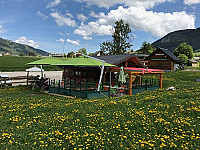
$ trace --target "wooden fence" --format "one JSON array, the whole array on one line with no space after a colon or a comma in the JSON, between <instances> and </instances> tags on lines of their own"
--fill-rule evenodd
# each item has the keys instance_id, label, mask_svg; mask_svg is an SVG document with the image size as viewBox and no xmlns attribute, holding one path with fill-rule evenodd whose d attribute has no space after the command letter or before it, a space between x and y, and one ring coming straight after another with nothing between
<instances>
[{"instance_id":1,"label":"wooden fence","mask_svg":"<svg viewBox=\"0 0 200 150\"><path fill-rule=\"evenodd\" d=\"M32 79L33 81L33 76L17 76L15 77L1 78L0 79L0 87L10 86L24 84L28 85L29 84Z\"/></svg>"}]
</instances>

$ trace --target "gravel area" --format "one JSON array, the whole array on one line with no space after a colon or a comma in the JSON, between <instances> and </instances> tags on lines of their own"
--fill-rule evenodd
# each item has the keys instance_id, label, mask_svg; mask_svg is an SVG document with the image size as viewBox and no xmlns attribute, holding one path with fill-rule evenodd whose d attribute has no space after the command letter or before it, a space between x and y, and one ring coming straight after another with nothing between
<instances>
[{"instance_id":1,"label":"gravel area","mask_svg":"<svg viewBox=\"0 0 200 150\"><path fill-rule=\"evenodd\" d=\"M62 71L44 71L45 76L48 78L52 79L56 79L57 80L62 78ZM0 72L0 74L4 74L9 76L12 77L23 76L27 76L27 72ZM39 72L29 72L29 75L34 75L32 76L40 75L41 77L41 73Z\"/></svg>"},{"instance_id":2,"label":"gravel area","mask_svg":"<svg viewBox=\"0 0 200 150\"><path fill-rule=\"evenodd\" d=\"M44 74L46 78L54 79L58 80L62 79L62 71L44 71ZM27 72L0 72L0 74L8 75L10 77L25 76L27 76ZM29 76L30 75L34 76L39 75L41 76L41 73L39 72L29 72ZM17 85L19 84L14 84ZM20 81L19 79L18 81Z\"/></svg>"}]
</instances>

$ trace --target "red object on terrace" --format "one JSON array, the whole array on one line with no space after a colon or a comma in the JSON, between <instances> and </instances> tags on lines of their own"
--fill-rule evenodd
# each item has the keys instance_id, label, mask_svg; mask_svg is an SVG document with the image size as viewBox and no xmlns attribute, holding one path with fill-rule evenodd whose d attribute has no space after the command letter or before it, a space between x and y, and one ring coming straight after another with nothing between
<instances>
[{"instance_id":1,"label":"red object on terrace","mask_svg":"<svg viewBox=\"0 0 200 150\"><path fill-rule=\"evenodd\" d=\"M142 75L143 74L146 72L147 73L154 72L154 71L158 72L162 71L163 73L163 70L158 69L154 69L142 68L128 67L124 67L124 72L125 70L134 71L142 71ZM113 67L111 68L118 69L120 70L120 67Z\"/></svg>"}]
</instances>

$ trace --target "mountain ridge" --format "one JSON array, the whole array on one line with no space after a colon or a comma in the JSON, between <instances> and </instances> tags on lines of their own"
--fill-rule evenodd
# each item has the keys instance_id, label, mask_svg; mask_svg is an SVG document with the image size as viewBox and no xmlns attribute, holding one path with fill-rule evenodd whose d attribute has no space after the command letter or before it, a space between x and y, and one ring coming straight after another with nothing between
<instances>
[{"instance_id":1,"label":"mountain ridge","mask_svg":"<svg viewBox=\"0 0 200 150\"><path fill-rule=\"evenodd\" d=\"M199 52L200 50L200 28L195 28L197 29L188 29L175 31L170 33L166 35L160 39L152 43L153 46L155 47L159 47L167 49L171 51L172 52L174 51L176 47L177 47L184 42L185 42L193 47L194 52Z\"/></svg>"},{"instance_id":2,"label":"mountain ridge","mask_svg":"<svg viewBox=\"0 0 200 150\"><path fill-rule=\"evenodd\" d=\"M28 52L32 52L36 54L36 55L49 56L49 52L47 52L43 50L35 48L25 44L16 43L16 42L10 40L4 39L0 37L0 53L6 53L8 52L14 55L20 55L20 53L24 53L22 54L27 55L30 53Z\"/></svg>"}]
</instances>

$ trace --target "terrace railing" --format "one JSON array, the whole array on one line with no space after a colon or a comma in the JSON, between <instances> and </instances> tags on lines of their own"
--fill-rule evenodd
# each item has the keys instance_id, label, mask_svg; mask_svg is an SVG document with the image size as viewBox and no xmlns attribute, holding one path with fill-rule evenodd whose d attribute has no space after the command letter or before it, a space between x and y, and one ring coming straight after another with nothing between
<instances>
[{"instance_id":1,"label":"terrace railing","mask_svg":"<svg viewBox=\"0 0 200 150\"><path fill-rule=\"evenodd\" d=\"M50 80L49 83L49 92L54 93L66 95L77 97L86 98L86 99L97 98L107 97L111 96L108 94L110 93L109 88L107 89L103 89L102 87L100 91L97 91L97 88L96 83L89 82L85 81L85 82L79 80L69 79L65 79L63 80Z\"/></svg>"}]
</instances>

